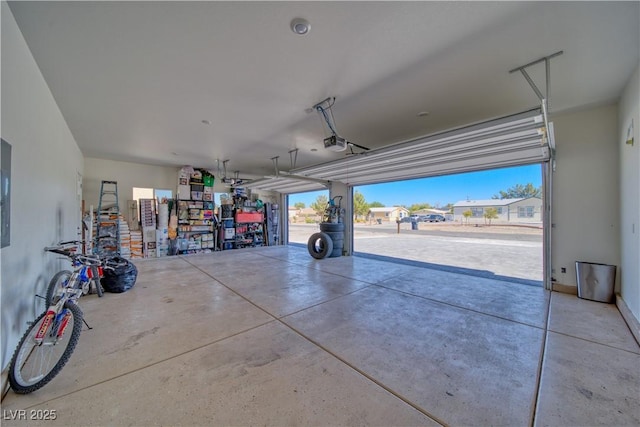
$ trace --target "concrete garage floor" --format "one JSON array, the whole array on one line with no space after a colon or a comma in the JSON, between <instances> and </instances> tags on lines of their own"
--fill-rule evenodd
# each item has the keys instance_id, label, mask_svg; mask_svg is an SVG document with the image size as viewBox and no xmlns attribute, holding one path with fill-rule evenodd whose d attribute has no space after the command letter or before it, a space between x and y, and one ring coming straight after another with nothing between
<instances>
[{"instance_id":1,"label":"concrete garage floor","mask_svg":"<svg viewBox=\"0 0 640 427\"><path fill-rule=\"evenodd\" d=\"M282 246L138 261L139 275L135 287L126 293L84 297L79 301L92 330L84 330L74 354L59 376L38 392L21 397L9 391L2 403L4 425L37 425L29 410L55 410L56 420L39 422L44 425L384 425L474 425L543 426L640 425L640 350L615 306L583 300L537 287L355 257L313 260L303 247ZM7 420L10 410L26 409L27 421Z\"/></svg>"}]
</instances>

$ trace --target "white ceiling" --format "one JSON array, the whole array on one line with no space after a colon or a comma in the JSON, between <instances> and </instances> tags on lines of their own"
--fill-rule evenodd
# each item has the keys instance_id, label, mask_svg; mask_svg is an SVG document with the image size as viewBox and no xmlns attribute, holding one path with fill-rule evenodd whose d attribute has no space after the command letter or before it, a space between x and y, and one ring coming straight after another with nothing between
<instances>
[{"instance_id":1,"label":"white ceiling","mask_svg":"<svg viewBox=\"0 0 640 427\"><path fill-rule=\"evenodd\" d=\"M290 169L289 151L298 147L297 168L346 156L323 149L324 125L317 113L305 111L328 96L337 97L333 110L339 135L355 143L374 148L458 126L525 110L539 104L536 96L522 76L509 70L561 50L565 53L551 60L551 113L616 101L640 59L640 2L184 2L45 2L9 2L14 16L84 156L152 164L216 168L217 160L229 159L228 170L257 176L274 173L271 157L278 156L281 170ZM293 35L288 25L294 17L304 17L312 24L309 35ZM528 69L538 86L545 91L543 63ZM429 111L428 117L416 117L420 111Z\"/></svg>"}]
</instances>

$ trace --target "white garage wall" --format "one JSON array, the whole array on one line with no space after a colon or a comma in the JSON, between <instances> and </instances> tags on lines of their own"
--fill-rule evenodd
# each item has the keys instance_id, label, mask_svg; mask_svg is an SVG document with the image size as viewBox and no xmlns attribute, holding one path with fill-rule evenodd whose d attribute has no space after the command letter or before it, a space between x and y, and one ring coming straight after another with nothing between
<instances>
[{"instance_id":1,"label":"white garage wall","mask_svg":"<svg viewBox=\"0 0 640 427\"><path fill-rule=\"evenodd\" d=\"M639 106L640 90L640 65L635 71L624 91L619 106L619 133L618 144L620 148L620 208L621 240L621 296L635 317L640 321L640 177L640 110ZM634 131L634 146L628 145L626 143L628 129L633 120Z\"/></svg>"},{"instance_id":2,"label":"white garage wall","mask_svg":"<svg viewBox=\"0 0 640 427\"><path fill-rule=\"evenodd\" d=\"M556 115L552 117L555 127L555 137L557 149L557 167L553 179L552 244L551 242L553 276L559 283L576 287L575 261L610 264L620 266L619 205L619 175L617 105L611 105L578 112ZM566 273L561 273L561 267L566 268Z\"/></svg>"},{"instance_id":3,"label":"white garage wall","mask_svg":"<svg viewBox=\"0 0 640 427\"><path fill-rule=\"evenodd\" d=\"M6 3L1 2L2 107L2 138L12 145L11 192L11 245L0 250L1 264L1 367L6 367L21 335L26 329L28 323L44 310L44 304L33 296L37 293L43 293L50 278L58 270L67 265L52 255L44 252L42 248L60 240L76 238L80 219L79 197L76 185L78 173L82 174L84 168L82 155L27 46Z\"/></svg>"},{"instance_id":4,"label":"white garage wall","mask_svg":"<svg viewBox=\"0 0 640 427\"><path fill-rule=\"evenodd\" d=\"M146 165L142 164L90 158L85 158L85 174L83 184L83 196L86 211L92 205L97 209L100 191L101 181L105 180L118 181L118 194L120 211L127 217L127 200L132 200L134 187L164 189L172 190L175 197L178 181L178 174L179 168L175 167Z\"/></svg>"}]
</instances>

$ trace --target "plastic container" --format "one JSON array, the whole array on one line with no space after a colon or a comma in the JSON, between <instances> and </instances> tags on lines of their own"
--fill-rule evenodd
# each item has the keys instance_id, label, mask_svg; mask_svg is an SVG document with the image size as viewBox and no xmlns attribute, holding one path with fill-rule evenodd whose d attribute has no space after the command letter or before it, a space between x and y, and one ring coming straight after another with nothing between
<instances>
[{"instance_id":1,"label":"plastic container","mask_svg":"<svg viewBox=\"0 0 640 427\"><path fill-rule=\"evenodd\" d=\"M236 222L240 223L249 222L261 222L263 221L262 214L260 213L236 213Z\"/></svg>"},{"instance_id":2,"label":"plastic container","mask_svg":"<svg viewBox=\"0 0 640 427\"><path fill-rule=\"evenodd\" d=\"M615 299L614 289L615 285L616 266L610 265L577 261L576 264L576 274L579 298L601 302L613 303Z\"/></svg>"}]
</instances>

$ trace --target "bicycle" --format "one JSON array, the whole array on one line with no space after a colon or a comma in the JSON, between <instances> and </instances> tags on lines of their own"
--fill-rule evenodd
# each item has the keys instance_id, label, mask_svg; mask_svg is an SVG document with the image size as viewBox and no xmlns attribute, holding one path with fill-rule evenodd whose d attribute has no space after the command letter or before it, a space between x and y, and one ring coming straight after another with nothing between
<instances>
[{"instance_id":1,"label":"bicycle","mask_svg":"<svg viewBox=\"0 0 640 427\"><path fill-rule=\"evenodd\" d=\"M37 317L22 337L11 359L9 373L9 382L13 390L19 394L28 394L41 388L51 381L62 369L69 359L78 342L83 322L83 313L76 303L93 280L99 288L99 279L102 275L104 268L109 268L101 258L74 253L70 247L61 246L45 248L45 250L64 255L72 259L72 263L76 268L74 272L64 271L57 274L51 282L47 291L47 310Z\"/></svg>"},{"instance_id":2,"label":"bicycle","mask_svg":"<svg viewBox=\"0 0 640 427\"><path fill-rule=\"evenodd\" d=\"M63 270L55 274L48 285L45 300L46 305L49 306L54 302L53 298L61 292L69 281L73 281L74 285L82 289L84 295L88 294L93 287L99 297L103 296L104 291L100 283L100 279L104 274L103 267L105 260L96 255L87 255L74 253L77 245L84 243L80 241L68 241L52 247L45 247L45 251L56 253L64 256L70 259L74 271Z\"/></svg>"}]
</instances>

